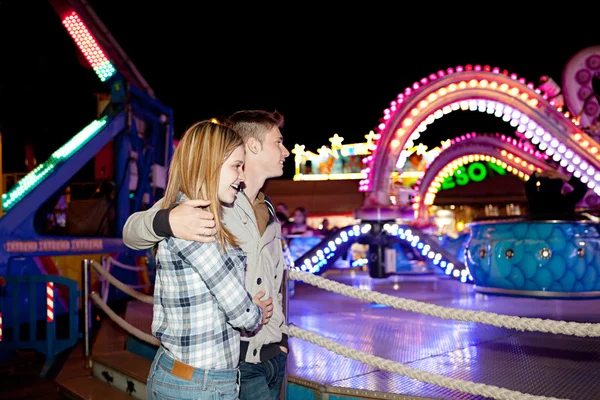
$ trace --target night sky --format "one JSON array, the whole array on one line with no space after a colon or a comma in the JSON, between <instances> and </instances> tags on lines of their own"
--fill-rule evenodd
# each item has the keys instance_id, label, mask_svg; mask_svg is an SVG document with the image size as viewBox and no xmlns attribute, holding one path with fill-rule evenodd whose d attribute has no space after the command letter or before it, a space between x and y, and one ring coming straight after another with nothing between
<instances>
[{"instance_id":1,"label":"night sky","mask_svg":"<svg viewBox=\"0 0 600 400\"><path fill-rule=\"evenodd\" d=\"M314 152L336 133L345 138L344 143L362 142L366 134L377 126L384 110L397 95L414 82L441 69L469 64L497 66L537 84L541 75L550 75L560 84L563 67L574 54L587 47L600 44L600 35L596 23L582 23L582 16L571 18L564 12L546 14L501 10L495 13L472 9L474 17L468 17L454 6L435 18L427 17L424 10L414 11L362 5L360 9L327 10L301 3L279 3L280 9L259 9L255 6L177 1L96 0L90 4L164 104L174 109L176 138L194 121L217 116L226 116L239 109L276 109L285 115L284 140L290 150L298 142ZM25 142L32 142L38 162L44 162L49 155L95 118L95 93L107 90L85 63L50 4L45 1L0 0L0 128L3 140L3 173L25 171ZM429 127L421 141L431 147L438 145L441 140L472 131L513 133L514 129L493 116L471 112L449 114ZM287 161L285 178L293 175L293 156Z\"/></svg>"}]
</instances>

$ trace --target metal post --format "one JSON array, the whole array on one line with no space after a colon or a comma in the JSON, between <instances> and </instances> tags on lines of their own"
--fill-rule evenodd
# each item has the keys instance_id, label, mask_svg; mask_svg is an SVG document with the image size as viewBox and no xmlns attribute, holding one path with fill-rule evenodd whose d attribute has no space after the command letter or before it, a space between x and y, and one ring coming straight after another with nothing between
<instances>
[{"instance_id":1,"label":"metal post","mask_svg":"<svg viewBox=\"0 0 600 400\"><path fill-rule=\"evenodd\" d=\"M100 294L102 298L102 300L106 303L108 303L108 299L109 291L110 288L109 283L107 279L103 278L102 280L101 278L100 290ZM108 272L110 272L107 266L107 262L108 262L107 258L104 254L101 258L101 263L102 269Z\"/></svg>"},{"instance_id":2,"label":"metal post","mask_svg":"<svg viewBox=\"0 0 600 400\"><path fill-rule=\"evenodd\" d=\"M91 314L90 291L90 262L87 258L82 261L82 276L83 302L82 306L84 313L84 348L85 368L92 368L90 347L91 335Z\"/></svg>"},{"instance_id":3,"label":"metal post","mask_svg":"<svg viewBox=\"0 0 600 400\"><path fill-rule=\"evenodd\" d=\"M283 283L282 294L283 310L285 321L286 326L288 326L289 294L289 273L288 269L284 269ZM288 372L288 369L286 365L280 400L286 400L287 398ZM288 355L290 351L289 340L289 336L288 339Z\"/></svg>"}]
</instances>

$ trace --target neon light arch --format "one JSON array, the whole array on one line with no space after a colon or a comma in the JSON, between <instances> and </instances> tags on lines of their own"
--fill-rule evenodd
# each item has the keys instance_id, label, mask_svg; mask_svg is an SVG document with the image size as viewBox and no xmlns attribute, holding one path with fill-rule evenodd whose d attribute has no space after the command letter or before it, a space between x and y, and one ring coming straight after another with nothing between
<instances>
[{"instance_id":1,"label":"neon light arch","mask_svg":"<svg viewBox=\"0 0 600 400\"><path fill-rule=\"evenodd\" d=\"M534 170L540 171L548 168L544 161L529 152L495 137L485 136L473 136L454 144L440 153L428 166L419 183L418 194L414 200L413 206L416 212L416 219L424 221L427 217L427 209L434 201L439 188L444 178L452 174L459 166L476 161L490 161L502 166L525 181Z\"/></svg>"},{"instance_id":2,"label":"neon light arch","mask_svg":"<svg viewBox=\"0 0 600 400\"><path fill-rule=\"evenodd\" d=\"M412 146L429 124L457 109L486 112L502 118L513 126L542 151L552 157L600 195L600 151L600 145L546 100L545 96L521 79L495 68L475 66L439 72L421 80L398 97L384 113L383 121L378 128L378 139L374 153L367 158L367 179L360 182L360 190L371 192L365 199L366 204L390 205L378 203L389 196L379 195L387 191L391 171L403 166L403 151Z\"/></svg>"}]
</instances>

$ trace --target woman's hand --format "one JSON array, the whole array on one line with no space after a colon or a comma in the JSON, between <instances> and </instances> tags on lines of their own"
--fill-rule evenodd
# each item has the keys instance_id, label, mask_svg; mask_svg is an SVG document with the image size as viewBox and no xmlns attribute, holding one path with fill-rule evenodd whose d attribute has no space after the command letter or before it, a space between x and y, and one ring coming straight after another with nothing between
<instances>
[{"instance_id":1,"label":"woman's hand","mask_svg":"<svg viewBox=\"0 0 600 400\"><path fill-rule=\"evenodd\" d=\"M262 308L263 314L263 319L262 324L265 325L269 322L271 317L273 314L273 302L272 297L268 297L265 301L260 299L265 295L265 291L262 290L256 294L253 298L253 302Z\"/></svg>"}]
</instances>

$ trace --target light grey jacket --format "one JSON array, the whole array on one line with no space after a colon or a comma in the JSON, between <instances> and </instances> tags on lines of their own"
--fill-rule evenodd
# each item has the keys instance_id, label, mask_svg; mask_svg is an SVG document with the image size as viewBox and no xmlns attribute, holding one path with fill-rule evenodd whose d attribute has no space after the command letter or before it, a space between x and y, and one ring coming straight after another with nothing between
<instances>
[{"instance_id":1,"label":"light grey jacket","mask_svg":"<svg viewBox=\"0 0 600 400\"><path fill-rule=\"evenodd\" d=\"M283 334L288 335L288 329L283 311L281 288L283 282L285 265L282 244L281 225L277 220L270 222L261 238L254 211L247 197L239 192L232 208L223 208L223 221L226 226L239 240L242 248L247 257L247 261L245 282L247 291L253 296L261 290L265 290L265 298L272 296L274 308L273 314L268 324L264 325L251 337L242 336L241 340L250 341L245 361L251 363L260 363L260 353L263 345L280 342ZM161 208L162 198L150 209L132 214L127 220L123 229L123 241L128 247L138 250L149 248L164 238L153 232L153 221L156 214Z\"/></svg>"}]
</instances>

